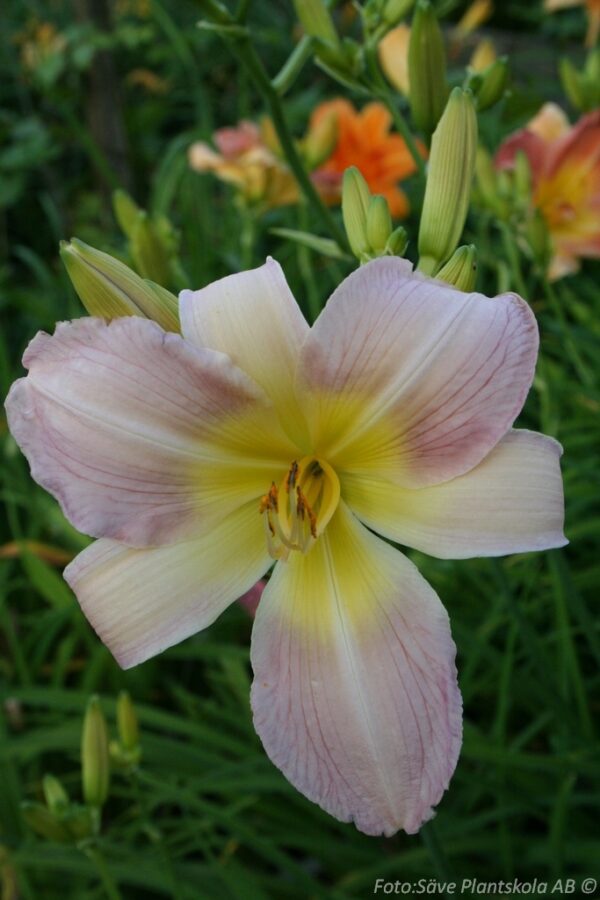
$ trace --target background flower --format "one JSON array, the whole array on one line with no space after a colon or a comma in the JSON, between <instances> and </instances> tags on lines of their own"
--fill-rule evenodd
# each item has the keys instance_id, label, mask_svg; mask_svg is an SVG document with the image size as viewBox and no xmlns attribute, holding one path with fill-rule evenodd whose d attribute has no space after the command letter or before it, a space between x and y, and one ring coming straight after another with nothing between
<instances>
[{"instance_id":1,"label":"background flower","mask_svg":"<svg viewBox=\"0 0 600 900\"><path fill-rule=\"evenodd\" d=\"M501 169L513 169L518 150L525 153L530 164L533 184L532 203L541 213L545 221L551 238L553 251L549 272L551 278L556 279L577 271L581 257L600 257L600 111L593 112L581 118L575 126L571 127L564 113L553 104L546 104L534 119L522 130L509 137L501 146L496 157L496 166Z\"/></svg>"}]
</instances>

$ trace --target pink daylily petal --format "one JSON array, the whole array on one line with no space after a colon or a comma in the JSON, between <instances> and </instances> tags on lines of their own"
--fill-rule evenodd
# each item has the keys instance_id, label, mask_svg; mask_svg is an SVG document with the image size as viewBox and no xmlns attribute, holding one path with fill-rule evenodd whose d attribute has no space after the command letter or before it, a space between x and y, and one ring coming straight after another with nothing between
<instances>
[{"instance_id":1,"label":"pink daylily petal","mask_svg":"<svg viewBox=\"0 0 600 900\"><path fill-rule=\"evenodd\" d=\"M183 336L199 347L207 347L224 352L259 384L272 399L284 427L293 438L303 444L305 436L302 413L295 397L293 386L300 348L309 328L288 286L282 268L270 257L266 263L259 268L228 276L197 291L183 290L180 295L180 317Z\"/></svg>"},{"instance_id":2,"label":"pink daylily petal","mask_svg":"<svg viewBox=\"0 0 600 900\"><path fill-rule=\"evenodd\" d=\"M256 505L253 501L231 514L216 527L201 538L154 549L131 549L109 539L96 541L76 557L65 570L64 576L76 594L83 611L100 637L124 669L142 662L210 625L222 612L265 573L273 561L267 554L263 528Z\"/></svg>"},{"instance_id":3,"label":"pink daylily petal","mask_svg":"<svg viewBox=\"0 0 600 900\"><path fill-rule=\"evenodd\" d=\"M345 500L361 520L371 528L388 538L440 558L458 559L479 556L493 556L565 546L567 542L563 532L564 508L563 490L559 462L562 449L556 441L541 434L522 430L514 430L509 432L480 464L465 474L442 484L415 490L399 487L387 481L349 476L343 480L342 489Z\"/></svg>"},{"instance_id":4,"label":"pink daylily petal","mask_svg":"<svg viewBox=\"0 0 600 900\"><path fill-rule=\"evenodd\" d=\"M440 800L455 767L461 741L461 703L454 662L455 650L446 613L435 593L403 555L367 531L342 504L323 536L308 555L293 554L287 563L277 565L260 601L252 637L252 661L255 677L251 694L255 726L270 757L297 789L342 821L352 821L365 833L391 835L401 827L413 834L432 814L432 807Z\"/></svg>"},{"instance_id":5,"label":"pink daylily petal","mask_svg":"<svg viewBox=\"0 0 600 900\"><path fill-rule=\"evenodd\" d=\"M533 378L538 342L536 321L527 303L512 293L491 299L479 294L465 294L448 285L411 271L410 262L384 257L366 265L346 279L334 293L305 342L299 367L299 389L311 411L314 443L337 470L374 475L412 488L437 483L462 474L477 465L508 430L522 407Z\"/></svg>"},{"instance_id":6,"label":"pink daylily petal","mask_svg":"<svg viewBox=\"0 0 600 900\"><path fill-rule=\"evenodd\" d=\"M264 468L270 440L275 458L289 461L289 444L278 431L274 411L260 388L221 354L192 347L177 334L167 334L151 321L130 317L111 321L88 318L58 325L54 336L38 334L23 357L30 374L14 384L6 403L10 429L29 461L33 477L59 500L66 515L79 530L97 537L109 537L137 547L167 543L200 530L264 491L270 472Z\"/></svg>"}]
</instances>

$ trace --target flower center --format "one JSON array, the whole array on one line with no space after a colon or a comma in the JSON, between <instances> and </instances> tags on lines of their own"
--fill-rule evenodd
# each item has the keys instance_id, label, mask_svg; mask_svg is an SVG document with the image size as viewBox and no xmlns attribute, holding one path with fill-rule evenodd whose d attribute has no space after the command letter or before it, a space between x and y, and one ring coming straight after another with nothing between
<instances>
[{"instance_id":1,"label":"flower center","mask_svg":"<svg viewBox=\"0 0 600 900\"><path fill-rule=\"evenodd\" d=\"M299 462L293 461L285 477L279 485L273 482L267 494L261 499L259 509L264 518L268 550L273 559L287 559L292 549L307 553L324 530L336 510L340 496L340 486L338 476L327 462L314 456L306 456Z\"/></svg>"}]
</instances>

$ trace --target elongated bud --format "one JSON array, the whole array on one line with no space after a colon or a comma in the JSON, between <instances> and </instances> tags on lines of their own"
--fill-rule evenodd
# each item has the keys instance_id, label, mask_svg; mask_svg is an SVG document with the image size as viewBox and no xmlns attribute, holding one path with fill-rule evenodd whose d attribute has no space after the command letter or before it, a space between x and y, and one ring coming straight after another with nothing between
<instances>
[{"instance_id":1,"label":"elongated bud","mask_svg":"<svg viewBox=\"0 0 600 900\"><path fill-rule=\"evenodd\" d=\"M55 815L51 810L41 804L26 801L21 804L21 813L24 820L29 827L38 835L48 840L64 843L71 841L71 836L67 828Z\"/></svg>"},{"instance_id":2,"label":"elongated bud","mask_svg":"<svg viewBox=\"0 0 600 900\"><path fill-rule=\"evenodd\" d=\"M574 107L580 110L584 107L585 103L584 96L584 91L580 74L568 58L562 58L559 64L559 73L562 86L569 100Z\"/></svg>"},{"instance_id":3,"label":"elongated bud","mask_svg":"<svg viewBox=\"0 0 600 900\"><path fill-rule=\"evenodd\" d=\"M408 242L408 235L406 230L403 226L399 226L391 234L386 245L385 251L385 255L391 255L402 256L407 248Z\"/></svg>"},{"instance_id":4,"label":"elongated bud","mask_svg":"<svg viewBox=\"0 0 600 900\"><path fill-rule=\"evenodd\" d=\"M89 702L84 718L81 748L82 777L83 795L86 805L93 807L101 807L107 799L110 775L108 737L106 722L97 698L93 697Z\"/></svg>"},{"instance_id":5,"label":"elongated bud","mask_svg":"<svg viewBox=\"0 0 600 900\"><path fill-rule=\"evenodd\" d=\"M324 42L333 46L339 45L339 39L331 16L323 0L294 0L294 5L298 18L307 34Z\"/></svg>"},{"instance_id":6,"label":"elongated bud","mask_svg":"<svg viewBox=\"0 0 600 900\"><path fill-rule=\"evenodd\" d=\"M428 137L432 134L442 114L448 95L448 88L446 78L446 57L442 33L434 10L429 0L418 0L411 27L408 58L408 72L410 88L410 103L414 125Z\"/></svg>"},{"instance_id":7,"label":"elongated bud","mask_svg":"<svg viewBox=\"0 0 600 900\"><path fill-rule=\"evenodd\" d=\"M414 4L414 0L387 0L383 5L381 13L381 18L386 25L393 27L399 23L411 10Z\"/></svg>"},{"instance_id":8,"label":"elongated bud","mask_svg":"<svg viewBox=\"0 0 600 900\"><path fill-rule=\"evenodd\" d=\"M334 111L325 115L314 125L308 131L302 143L302 148L304 159L309 170L315 169L330 156L336 145L338 134L338 127L337 116Z\"/></svg>"},{"instance_id":9,"label":"elongated bud","mask_svg":"<svg viewBox=\"0 0 600 900\"><path fill-rule=\"evenodd\" d=\"M124 234L129 238L132 236L140 209L131 196L121 189L117 189L112 196L113 210L118 223Z\"/></svg>"},{"instance_id":10,"label":"elongated bud","mask_svg":"<svg viewBox=\"0 0 600 900\"><path fill-rule=\"evenodd\" d=\"M452 92L443 115L433 136L424 201L419 233L419 268L427 274L434 274L451 255L455 249L462 233L468 210L477 148L477 121L471 92L456 87Z\"/></svg>"},{"instance_id":11,"label":"elongated bud","mask_svg":"<svg viewBox=\"0 0 600 900\"><path fill-rule=\"evenodd\" d=\"M457 287L460 291L471 292L475 288L477 272L476 253L475 245L463 245L456 250L450 259L440 270L435 277Z\"/></svg>"},{"instance_id":12,"label":"elongated bud","mask_svg":"<svg viewBox=\"0 0 600 900\"><path fill-rule=\"evenodd\" d=\"M125 690L119 694L117 702L117 724L119 736L122 746L127 750L132 750L138 747L139 743L139 729L137 716L129 694Z\"/></svg>"},{"instance_id":13,"label":"elongated bud","mask_svg":"<svg viewBox=\"0 0 600 900\"><path fill-rule=\"evenodd\" d=\"M384 196L378 195L371 197L367 212L366 228L367 240L374 256L382 255L385 251L387 243L392 233L393 227L388 202Z\"/></svg>"},{"instance_id":14,"label":"elongated bud","mask_svg":"<svg viewBox=\"0 0 600 900\"><path fill-rule=\"evenodd\" d=\"M474 72L482 73L492 65L497 60L497 55L495 47L492 41L486 38L480 41L475 48L469 62L468 69Z\"/></svg>"},{"instance_id":15,"label":"elongated bud","mask_svg":"<svg viewBox=\"0 0 600 900\"><path fill-rule=\"evenodd\" d=\"M170 262L173 248L165 228L151 219L147 212L142 210L138 214L137 221L130 239L131 254L135 265L142 277L149 279L159 284L169 283L171 276L171 267Z\"/></svg>"},{"instance_id":16,"label":"elongated bud","mask_svg":"<svg viewBox=\"0 0 600 900\"><path fill-rule=\"evenodd\" d=\"M71 281L87 312L91 315L109 319L125 316L138 316L152 319L167 331L179 332L178 305L177 298L165 289L144 280L123 263L108 254L94 248L77 239L72 239L71 243L61 242L60 254Z\"/></svg>"},{"instance_id":17,"label":"elongated bud","mask_svg":"<svg viewBox=\"0 0 600 900\"><path fill-rule=\"evenodd\" d=\"M509 72L508 58L504 56L498 59L493 63L484 71L480 73L481 77L481 83L479 89L476 94L476 103L478 111L483 111L488 109L495 105L503 96L508 82Z\"/></svg>"},{"instance_id":18,"label":"elongated bud","mask_svg":"<svg viewBox=\"0 0 600 900\"><path fill-rule=\"evenodd\" d=\"M525 231L527 239L533 254L538 263L545 269L550 259L551 253L551 242L547 224L545 219L539 210L535 210L527 223Z\"/></svg>"},{"instance_id":19,"label":"elongated bud","mask_svg":"<svg viewBox=\"0 0 600 900\"><path fill-rule=\"evenodd\" d=\"M532 185L531 168L528 157L523 150L518 150L515 155L514 166L514 187L515 197L519 205L523 207L528 207L531 199L531 189Z\"/></svg>"},{"instance_id":20,"label":"elongated bud","mask_svg":"<svg viewBox=\"0 0 600 900\"><path fill-rule=\"evenodd\" d=\"M42 784L44 796L48 808L54 813L61 813L65 811L69 804L69 798L64 788L58 779L48 773L44 776Z\"/></svg>"},{"instance_id":21,"label":"elongated bud","mask_svg":"<svg viewBox=\"0 0 600 900\"><path fill-rule=\"evenodd\" d=\"M367 214L372 195L365 180L357 167L353 166L344 171L342 190L342 212L344 224L350 246L355 256L360 259L369 252L369 244L367 236Z\"/></svg>"}]
</instances>

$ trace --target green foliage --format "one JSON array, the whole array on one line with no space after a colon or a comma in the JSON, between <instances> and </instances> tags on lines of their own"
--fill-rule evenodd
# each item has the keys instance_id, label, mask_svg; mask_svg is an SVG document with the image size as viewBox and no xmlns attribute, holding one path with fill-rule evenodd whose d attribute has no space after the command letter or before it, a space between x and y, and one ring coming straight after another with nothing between
<instances>
[{"instance_id":1,"label":"green foliage","mask_svg":"<svg viewBox=\"0 0 600 900\"><path fill-rule=\"evenodd\" d=\"M0 881L6 897L28 900L92 900L99 897L243 900L324 898L338 900L371 896L376 877L407 881L419 878L547 879L598 875L597 811L600 795L597 739L600 637L595 609L600 581L598 484L600 433L600 300L597 265L585 264L581 275L549 288L511 230L484 213L468 224L464 241L478 246L479 288L488 293L517 288L531 301L539 319L543 348L532 393L519 424L555 435L563 444L569 548L496 560L440 561L412 554L451 612L465 712L465 743L456 774L435 818L418 836L372 839L331 818L297 793L267 759L252 726L248 700L250 618L235 604L213 627L138 668L123 673L89 627L60 575L60 565L88 543L64 520L56 503L31 480L24 461L0 418L1 498L5 513L0 520ZM109 252L131 253L113 217L109 195L116 186L129 190L155 223L171 221L181 237L181 255L190 287L198 287L271 254L279 259L306 311L313 314L352 264L323 231L321 222L304 206L269 212L261 221L243 222L227 188L188 170L185 151L193 138L208 139L213 128L262 112L259 100L215 33L195 29L198 9L165 0L120 5L127 10L109 33L90 22L72 23L70 3L51 5L65 43L29 70L13 37L30 27L31 12L44 6L18 0L2 12L7 26L0 72L6 102L0 114L0 377L3 397L21 370L21 352L36 330L84 313L59 262L58 241L74 235ZM84 711L92 694L99 694L110 732L112 773L99 834L81 798L80 741ZM127 166L96 138L90 113L90 69L100 50L113 54L122 98ZM291 51L292 4L251 4L251 25L273 75ZM489 146L539 105L549 86L534 82L487 115L481 126ZM333 89L327 77L311 64L302 71L285 108L295 134L302 134L314 103ZM502 12L506 25L537 24L532 4L509 3ZM156 75L167 93L151 92L130 74L142 68ZM133 699L139 736L123 703L123 689ZM59 781L70 803L63 810L60 791L47 773ZM61 813L49 819L51 804Z\"/></svg>"}]
</instances>

